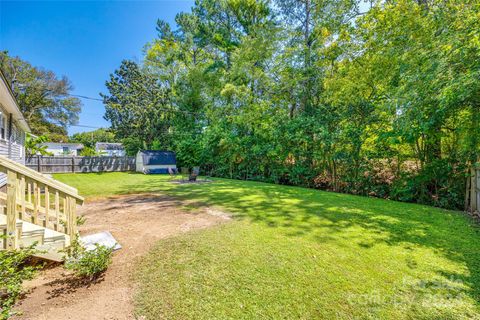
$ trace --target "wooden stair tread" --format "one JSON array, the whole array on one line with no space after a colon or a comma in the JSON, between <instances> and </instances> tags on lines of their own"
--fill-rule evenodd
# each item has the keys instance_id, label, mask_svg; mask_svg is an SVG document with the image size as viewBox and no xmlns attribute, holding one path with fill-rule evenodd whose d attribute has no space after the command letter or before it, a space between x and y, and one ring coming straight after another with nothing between
<instances>
[{"instance_id":1,"label":"wooden stair tread","mask_svg":"<svg viewBox=\"0 0 480 320\"><path fill-rule=\"evenodd\" d=\"M0 238L0 250L12 250L29 247L36 244L36 249L43 250L47 253L39 255L48 259L57 260L62 258L64 254L57 252L71 245L70 237L77 236L77 226L76 207L83 204L83 198L78 193L77 189L55 180L12 160L0 155L0 185L6 181L6 187L0 190L0 235L7 235L6 239Z\"/></svg>"},{"instance_id":2,"label":"wooden stair tread","mask_svg":"<svg viewBox=\"0 0 480 320\"><path fill-rule=\"evenodd\" d=\"M5 230L7 225L7 219L6 215L2 214L0 214L0 230ZM23 223L23 221L17 219L16 223L16 227L19 228L21 228Z\"/></svg>"},{"instance_id":3,"label":"wooden stair tread","mask_svg":"<svg viewBox=\"0 0 480 320\"><path fill-rule=\"evenodd\" d=\"M28 222L17 219L17 228L21 230L20 243L20 247L26 247L31 245L36 242L37 244L35 248L39 251L35 256L41 258L59 262L63 261L64 253L59 251L70 245L70 237L63 233ZM0 213L0 230L6 230L6 215Z\"/></svg>"}]
</instances>

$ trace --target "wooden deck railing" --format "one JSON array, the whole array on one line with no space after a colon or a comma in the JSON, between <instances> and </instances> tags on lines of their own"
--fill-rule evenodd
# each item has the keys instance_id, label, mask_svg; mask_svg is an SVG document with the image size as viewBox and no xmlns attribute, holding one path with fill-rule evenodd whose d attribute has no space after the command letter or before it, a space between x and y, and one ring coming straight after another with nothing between
<instances>
[{"instance_id":1,"label":"wooden deck railing","mask_svg":"<svg viewBox=\"0 0 480 320\"><path fill-rule=\"evenodd\" d=\"M0 204L2 212L7 218L7 249L13 249L18 248L18 239L19 235L16 226L16 219L28 222L66 234L73 238L76 234L77 221L76 212L76 208L77 204L83 204L83 198L78 195L78 191L74 188L44 175L0 155L0 172L6 173L7 179L7 185L0 190Z\"/></svg>"}]
</instances>

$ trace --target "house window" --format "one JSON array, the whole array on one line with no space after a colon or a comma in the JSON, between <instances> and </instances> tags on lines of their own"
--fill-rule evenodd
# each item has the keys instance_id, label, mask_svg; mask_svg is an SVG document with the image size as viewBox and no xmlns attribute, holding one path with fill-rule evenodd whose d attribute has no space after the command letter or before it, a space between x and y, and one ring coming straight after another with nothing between
<instances>
[{"instance_id":1,"label":"house window","mask_svg":"<svg viewBox=\"0 0 480 320\"><path fill-rule=\"evenodd\" d=\"M68 155L70 152L69 147L63 147L63 154Z\"/></svg>"},{"instance_id":2,"label":"house window","mask_svg":"<svg viewBox=\"0 0 480 320\"><path fill-rule=\"evenodd\" d=\"M0 139L2 139L6 140L7 136L7 119L5 115L5 114L0 112Z\"/></svg>"}]
</instances>

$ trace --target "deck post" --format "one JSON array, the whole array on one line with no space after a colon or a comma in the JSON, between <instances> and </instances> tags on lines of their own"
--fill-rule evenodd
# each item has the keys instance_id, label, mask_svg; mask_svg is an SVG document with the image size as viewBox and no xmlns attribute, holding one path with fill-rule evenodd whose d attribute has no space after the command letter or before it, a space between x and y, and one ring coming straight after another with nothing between
<instances>
[{"instance_id":1,"label":"deck post","mask_svg":"<svg viewBox=\"0 0 480 320\"><path fill-rule=\"evenodd\" d=\"M67 233L72 241L75 238L76 234L76 199L70 196L67 196L66 201L66 209L65 207L66 213L65 211L67 222Z\"/></svg>"},{"instance_id":2,"label":"deck post","mask_svg":"<svg viewBox=\"0 0 480 320\"><path fill-rule=\"evenodd\" d=\"M8 170L7 175L7 199L6 203L7 225L7 249L17 249L18 241L17 237L18 237L16 225L16 216L17 186L17 175L15 171Z\"/></svg>"}]
</instances>

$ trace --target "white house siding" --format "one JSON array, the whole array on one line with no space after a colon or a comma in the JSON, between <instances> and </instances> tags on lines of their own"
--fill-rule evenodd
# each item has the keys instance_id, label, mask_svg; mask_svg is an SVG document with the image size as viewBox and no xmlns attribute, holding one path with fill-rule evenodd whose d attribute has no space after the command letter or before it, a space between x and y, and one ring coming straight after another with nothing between
<instances>
[{"instance_id":1,"label":"white house siding","mask_svg":"<svg viewBox=\"0 0 480 320\"><path fill-rule=\"evenodd\" d=\"M79 144L71 143L54 143L48 142L41 145L47 146L46 151L47 151L51 153L55 156L78 156L79 152L79 150L83 148L83 145ZM68 153L63 152L64 151L63 147L68 148Z\"/></svg>"},{"instance_id":2,"label":"white house siding","mask_svg":"<svg viewBox=\"0 0 480 320\"><path fill-rule=\"evenodd\" d=\"M7 157L9 157L9 148L8 146L9 144L7 139L2 139L0 136L0 155ZM7 113L0 104L0 110L1 114L0 116L6 115L6 118L7 120L8 121L8 113ZM9 122L7 122L6 127L7 129L8 127L8 123Z\"/></svg>"},{"instance_id":3,"label":"white house siding","mask_svg":"<svg viewBox=\"0 0 480 320\"><path fill-rule=\"evenodd\" d=\"M29 127L24 118L6 79L1 70L0 71L0 123L3 123L2 130L0 130L0 155L4 156L25 165L25 133L30 131ZM3 187L6 183L6 175L2 172L0 175L0 187Z\"/></svg>"},{"instance_id":4,"label":"white house siding","mask_svg":"<svg viewBox=\"0 0 480 320\"><path fill-rule=\"evenodd\" d=\"M14 123L12 127L11 144L11 159L20 163L25 164L25 133L15 124Z\"/></svg>"},{"instance_id":5,"label":"white house siding","mask_svg":"<svg viewBox=\"0 0 480 320\"><path fill-rule=\"evenodd\" d=\"M7 113L4 109L0 107L2 114L7 114L6 121L6 129L7 134L6 139L0 139L0 155L4 156L13 160L20 163L25 164L25 132L20 129L14 122L10 128L10 118ZM9 135L9 127L12 131Z\"/></svg>"},{"instance_id":6,"label":"white house siding","mask_svg":"<svg viewBox=\"0 0 480 320\"><path fill-rule=\"evenodd\" d=\"M47 151L51 153L55 156L77 156L77 150L75 149L73 150L69 148L69 153L66 154L61 146L48 146L46 150Z\"/></svg>"},{"instance_id":7,"label":"white house siding","mask_svg":"<svg viewBox=\"0 0 480 320\"><path fill-rule=\"evenodd\" d=\"M1 139L0 140L0 155L7 157L9 156L9 151L8 144L7 140Z\"/></svg>"},{"instance_id":8,"label":"white house siding","mask_svg":"<svg viewBox=\"0 0 480 320\"><path fill-rule=\"evenodd\" d=\"M0 106L0 110L3 115L7 115L6 118L6 139L0 139L0 155L4 156L22 164L25 164L25 132L18 127L14 122L11 127L10 126L10 118L7 112ZM6 173L0 173L0 186L4 186L6 183ZM10 127L11 131L10 135L9 132Z\"/></svg>"},{"instance_id":9,"label":"white house siding","mask_svg":"<svg viewBox=\"0 0 480 320\"><path fill-rule=\"evenodd\" d=\"M96 150L99 152L104 156L108 156L113 157L113 156L120 157L124 157L126 155L125 150Z\"/></svg>"},{"instance_id":10,"label":"white house siding","mask_svg":"<svg viewBox=\"0 0 480 320\"><path fill-rule=\"evenodd\" d=\"M126 154L124 147L121 143L101 142L97 142L95 145L95 149L97 153L101 156L119 157L123 157L127 155Z\"/></svg>"}]
</instances>

